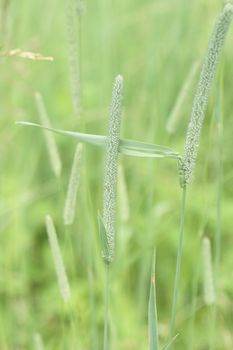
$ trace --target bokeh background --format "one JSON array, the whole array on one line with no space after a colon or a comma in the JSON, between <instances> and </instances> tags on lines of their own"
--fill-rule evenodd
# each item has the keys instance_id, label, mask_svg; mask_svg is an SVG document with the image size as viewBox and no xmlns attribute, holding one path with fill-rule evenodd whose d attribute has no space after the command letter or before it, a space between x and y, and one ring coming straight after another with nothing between
<instances>
[{"instance_id":1,"label":"bokeh background","mask_svg":"<svg viewBox=\"0 0 233 350\"><path fill-rule=\"evenodd\" d=\"M117 0L102 0L84 1L85 10L81 17L75 12L76 29L73 33L77 39L78 65L80 76L82 111L77 115L73 109L70 79L72 72L70 65L70 27L66 1L23 0L19 1L1 0L0 39L1 53L17 48L54 57L53 62L14 57L0 57L0 155L1 162L0 209L0 350L39 349L34 336L39 333L46 349L102 349L104 268L100 255L97 214L102 207L103 165L103 150L86 145L74 224L67 229L63 224L64 196L77 141L57 135L56 140L62 160L61 178L54 177L43 133L39 130L14 125L18 121L22 120L39 122L34 93L41 92L52 126L60 128L98 134L106 134L112 85L116 75L120 73L124 78L124 104L122 120L122 137L166 145L182 153L185 135L199 73L214 23L225 2L218 0ZM184 247L177 319L177 338L173 349L209 349L215 333L215 349L233 349L233 256L232 252L233 182L232 158L233 102L233 27L229 31L210 97L202 135L194 181L188 190ZM129 216L125 219L121 216L122 201L119 197L117 228L117 251L111 278L111 327L112 349L125 350L143 350L148 348L147 332L147 309L152 251L155 246L157 251L156 278L158 317L161 344L165 345L168 335L178 238L180 201L181 197L176 161L163 159L155 160L120 156L124 172L129 204ZM222 229L221 263L218 275L217 308L217 328L211 320L212 307L203 304L201 237L205 234L211 239L214 256L215 244L214 237L220 221ZM72 302L65 307L59 292L51 253L45 229L44 218L49 213L54 219L72 291ZM172 133L168 131L168 121L182 91L184 96L176 113L176 123Z\"/></svg>"}]
</instances>

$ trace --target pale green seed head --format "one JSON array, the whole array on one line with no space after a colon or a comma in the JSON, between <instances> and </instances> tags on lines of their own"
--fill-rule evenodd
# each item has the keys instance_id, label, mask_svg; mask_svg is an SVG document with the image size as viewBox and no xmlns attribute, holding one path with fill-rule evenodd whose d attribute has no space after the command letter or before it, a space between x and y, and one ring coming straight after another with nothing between
<instances>
[{"instance_id":1,"label":"pale green seed head","mask_svg":"<svg viewBox=\"0 0 233 350\"><path fill-rule=\"evenodd\" d=\"M191 182L193 175L199 145L201 130L205 114L208 98L210 88L213 81L219 57L227 31L231 22L233 14L233 5L228 2L220 14L211 37L208 49L202 69L194 101L190 120L187 131L185 145L183 160L181 169L183 173L183 183L187 184Z\"/></svg>"},{"instance_id":2,"label":"pale green seed head","mask_svg":"<svg viewBox=\"0 0 233 350\"><path fill-rule=\"evenodd\" d=\"M46 215L45 219L46 229L49 241L52 254L58 282L59 287L61 295L64 301L65 302L66 302L70 299L71 295L70 286L62 256L59 243L57 236L56 230L54 225L52 217L50 215Z\"/></svg>"},{"instance_id":3,"label":"pale green seed head","mask_svg":"<svg viewBox=\"0 0 233 350\"><path fill-rule=\"evenodd\" d=\"M105 160L104 181L103 209L103 220L106 231L109 249L109 256L105 257L110 261L109 262L113 260L114 256L115 240L115 222L116 202L117 180L118 156L120 137L121 112L122 106L123 76L118 75L115 80L112 92L112 101L110 110L109 125L109 129L108 136L106 142L106 156Z\"/></svg>"}]
</instances>

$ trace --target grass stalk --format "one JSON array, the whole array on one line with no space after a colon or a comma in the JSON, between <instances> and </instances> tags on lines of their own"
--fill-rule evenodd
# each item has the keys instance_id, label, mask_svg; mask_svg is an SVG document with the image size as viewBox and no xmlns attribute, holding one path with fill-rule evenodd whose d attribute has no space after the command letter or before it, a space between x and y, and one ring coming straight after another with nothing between
<instances>
[{"instance_id":1,"label":"grass stalk","mask_svg":"<svg viewBox=\"0 0 233 350\"><path fill-rule=\"evenodd\" d=\"M181 269L182 253L184 234L185 209L186 205L186 186L184 186L182 190L182 201L180 217L180 223L179 238L177 256L176 265L175 278L173 296L172 306L172 310L170 326L170 335L169 339L173 339L175 329L176 321L177 305L179 288L180 276Z\"/></svg>"},{"instance_id":2,"label":"grass stalk","mask_svg":"<svg viewBox=\"0 0 233 350\"><path fill-rule=\"evenodd\" d=\"M105 284L104 288L105 292L105 298L104 302L105 306L104 315L104 350L109 350L109 305L110 279L110 265L109 263L105 263Z\"/></svg>"},{"instance_id":3,"label":"grass stalk","mask_svg":"<svg viewBox=\"0 0 233 350\"><path fill-rule=\"evenodd\" d=\"M118 75L115 80L112 92L112 100L109 119L109 130L106 142L106 152L104 173L103 198L103 220L99 216L102 255L105 265L105 294L104 329L104 350L109 350L109 328L108 324L109 304L109 289L110 291L109 273L110 263L113 261L115 252L115 240L116 230L115 226L116 206L118 165L118 152L120 141L120 135L121 115L122 103L123 81L122 76Z\"/></svg>"},{"instance_id":4,"label":"grass stalk","mask_svg":"<svg viewBox=\"0 0 233 350\"><path fill-rule=\"evenodd\" d=\"M151 273L151 280L149 298L148 311L148 315L149 335L149 350L159 350L159 346L158 325L157 311L156 298L156 294L155 275L155 271L156 255L155 250L153 254Z\"/></svg>"},{"instance_id":5,"label":"grass stalk","mask_svg":"<svg viewBox=\"0 0 233 350\"><path fill-rule=\"evenodd\" d=\"M209 342L210 346L210 350L216 349L217 331L217 310L218 288L218 279L220 263L221 255L221 241L222 231L221 227L222 219L222 202L223 180L223 127L221 106L222 106L223 78L223 74L221 74L220 89L218 100L217 111L216 116L217 138L217 158L216 156L217 162L216 166L217 168L216 193L216 224L214 238L214 253L213 266L214 282L216 297L216 302L211 306L210 315L211 325L210 340Z\"/></svg>"}]
</instances>

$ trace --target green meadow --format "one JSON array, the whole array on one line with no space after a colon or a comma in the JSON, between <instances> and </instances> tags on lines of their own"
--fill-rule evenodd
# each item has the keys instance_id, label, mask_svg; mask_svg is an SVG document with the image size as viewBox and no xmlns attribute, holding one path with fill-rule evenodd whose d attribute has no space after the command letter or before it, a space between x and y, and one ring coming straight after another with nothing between
<instances>
[{"instance_id":1,"label":"green meadow","mask_svg":"<svg viewBox=\"0 0 233 350\"><path fill-rule=\"evenodd\" d=\"M119 153L119 160L116 214L116 249L109 276L109 308L108 313L109 345L104 347L105 300L105 264L102 258L98 216L103 211L104 148L84 143L78 171L73 177L78 179L74 219L67 218L68 225L64 225L64 208L71 169L78 139L16 124L23 121L49 125L54 128L98 135L107 135L109 113L114 79L120 74L124 79L121 131L121 138L166 146L183 156L185 139L199 76L214 25L226 1L220 0L117 0L66 0L62 1L28 0L1 0L0 27L0 221L0 350L158 350L148 345L148 311L153 253L156 249L155 280L159 343L159 350L164 350L170 338L170 328L182 199L177 160L170 158L135 157ZM168 349L181 350L233 350L233 233L232 229L233 207L233 136L233 23L228 31L210 93L202 129L193 182L187 186L183 248L174 333L176 337ZM70 288L70 299L64 303L56 273L45 221L46 214L53 218Z\"/></svg>"}]
</instances>

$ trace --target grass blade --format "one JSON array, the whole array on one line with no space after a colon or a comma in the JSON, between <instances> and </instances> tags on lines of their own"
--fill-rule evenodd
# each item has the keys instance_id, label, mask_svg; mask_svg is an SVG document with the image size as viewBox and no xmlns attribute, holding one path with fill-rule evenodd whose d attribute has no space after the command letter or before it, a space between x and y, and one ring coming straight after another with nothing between
<instances>
[{"instance_id":1,"label":"grass blade","mask_svg":"<svg viewBox=\"0 0 233 350\"><path fill-rule=\"evenodd\" d=\"M89 134L81 133L77 132L67 131L61 129L57 129L38 124L37 123L27 122L22 121L15 123L18 125L35 127L47 130L61 135L70 137L78 139L80 142L84 142L98 146L104 147L105 145L106 140L106 136Z\"/></svg>"},{"instance_id":2,"label":"grass blade","mask_svg":"<svg viewBox=\"0 0 233 350\"><path fill-rule=\"evenodd\" d=\"M64 224L66 225L70 225L73 223L75 215L76 203L76 199L80 181L81 170L82 166L82 158L83 146L80 142L76 148L70 176L67 192L64 209L63 216Z\"/></svg>"},{"instance_id":3,"label":"grass blade","mask_svg":"<svg viewBox=\"0 0 233 350\"><path fill-rule=\"evenodd\" d=\"M167 157L175 159L179 159L179 153L167 147L154 144L145 143L140 141L124 139L120 139L119 146L119 152L123 154L132 156L141 157L150 157L154 158L159 157L157 158ZM105 147L107 138L107 136L82 133L79 132L67 131L61 129L57 129L34 123L21 121L16 123L18 125L25 126L29 126L36 127L60 134L68 137L77 138L80 142L84 142L90 144L100 147Z\"/></svg>"},{"instance_id":4,"label":"grass blade","mask_svg":"<svg viewBox=\"0 0 233 350\"><path fill-rule=\"evenodd\" d=\"M100 214L98 214L99 230L101 245L101 255L105 262L107 263L111 262L111 260L109 244L108 240L107 235L106 229L102 218Z\"/></svg>"},{"instance_id":5,"label":"grass blade","mask_svg":"<svg viewBox=\"0 0 233 350\"><path fill-rule=\"evenodd\" d=\"M178 153L167 147L154 144L146 143L134 140L123 139L120 143L120 146L125 149L130 149L147 152L155 152L162 153L170 155L178 155Z\"/></svg>"},{"instance_id":6,"label":"grass blade","mask_svg":"<svg viewBox=\"0 0 233 350\"><path fill-rule=\"evenodd\" d=\"M168 342L163 348L162 350L166 350L170 348L170 347L176 339L177 338L179 334L177 334L169 341Z\"/></svg>"},{"instance_id":7,"label":"grass blade","mask_svg":"<svg viewBox=\"0 0 233 350\"><path fill-rule=\"evenodd\" d=\"M62 166L60 157L58 149L54 138L53 135L47 134L49 133L44 132L44 134L46 142L52 169L56 177L60 177L61 171ZM45 106L43 99L41 94L37 92L35 95L35 99L37 107L40 120L45 126L50 127L50 122Z\"/></svg>"},{"instance_id":8,"label":"grass blade","mask_svg":"<svg viewBox=\"0 0 233 350\"><path fill-rule=\"evenodd\" d=\"M65 267L60 249L59 243L56 232L54 224L52 218L48 215L46 215L45 221L46 225L46 229L48 236L52 254L54 262L59 287L61 295L65 303L69 300L71 295L70 288L67 275L66 272Z\"/></svg>"},{"instance_id":9,"label":"grass blade","mask_svg":"<svg viewBox=\"0 0 233 350\"><path fill-rule=\"evenodd\" d=\"M155 253L154 251L152 262L151 279L150 292L149 296L148 315L149 335L149 350L159 350L158 326L157 316L156 299L155 275Z\"/></svg>"},{"instance_id":10,"label":"grass blade","mask_svg":"<svg viewBox=\"0 0 233 350\"><path fill-rule=\"evenodd\" d=\"M215 296L215 290L213 273L212 258L211 249L211 245L210 241L208 237L204 237L202 241L202 248L203 268L203 281L204 297L204 301L206 305L210 305L214 304L216 299Z\"/></svg>"}]
</instances>

